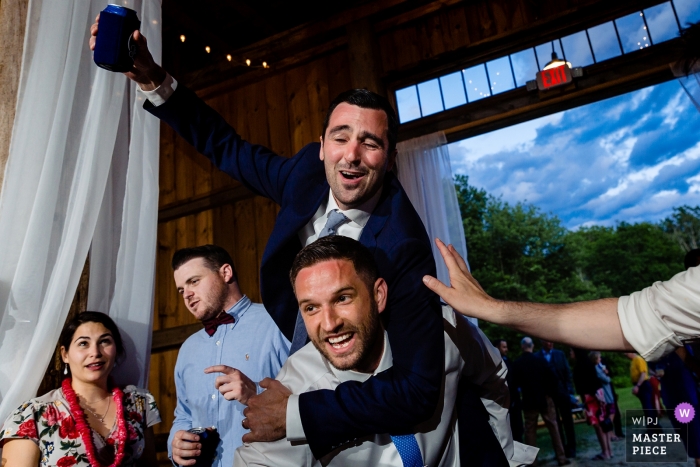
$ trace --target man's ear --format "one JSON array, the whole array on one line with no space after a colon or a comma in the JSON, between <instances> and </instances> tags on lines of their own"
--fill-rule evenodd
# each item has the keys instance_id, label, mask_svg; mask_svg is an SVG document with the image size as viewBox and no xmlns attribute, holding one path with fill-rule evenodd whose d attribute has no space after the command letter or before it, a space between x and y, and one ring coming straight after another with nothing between
<instances>
[{"instance_id":1,"label":"man's ear","mask_svg":"<svg viewBox=\"0 0 700 467\"><path fill-rule=\"evenodd\" d=\"M394 149L388 158L387 169L387 171L391 171L393 168L395 164L396 158L398 153L397 149Z\"/></svg>"},{"instance_id":2,"label":"man's ear","mask_svg":"<svg viewBox=\"0 0 700 467\"><path fill-rule=\"evenodd\" d=\"M374 288L374 295L378 308L378 312L382 313L386 307L388 292L388 286L383 278L379 278L375 281Z\"/></svg>"},{"instance_id":3,"label":"man's ear","mask_svg":"<svg viewBox=\"0 0 700 467\"><path fill-rule=\"evenodd\" d=\"M219 272L220 276L221 276L225 283L229 284L233 282L235 280L234 277L233 270L230 264L225 264L220 267Z\"/></svg>"},{"instance_id":4,"label":"man's ear","mask_svg":"<svg viewBox=\"0 0 700 467\"><path fill-rule=\"evenodd\" d=\"M324 149L323 151L324 144L324 140L323 136L320 136L320 144L321 144L319 153L319 157L322 162L324 159Z\"/></svg>"}]
</instances>

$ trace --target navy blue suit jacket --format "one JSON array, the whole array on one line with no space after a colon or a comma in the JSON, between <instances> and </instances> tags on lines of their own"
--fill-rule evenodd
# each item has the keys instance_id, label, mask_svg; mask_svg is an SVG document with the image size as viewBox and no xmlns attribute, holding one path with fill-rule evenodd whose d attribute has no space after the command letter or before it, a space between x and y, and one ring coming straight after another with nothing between
<instances>
[{"instance_id":1,"label":"navy blue suit jacket","mask_svg":"<svg viewBox=\"0 0 700 467\"><path fill-rule=\"evenodd\" d=\"M549 364L554 373L557 378L558 397L568 400L569 395L575 393L572 380L572 375L568 360L563 352L557 349L551 349L551 359ZM546 361L544 350L541 350L535 353Z\"/></svg>"},{"instance_id":2,"label":"navy blue suit jacket","mask_svg":"<svg viewBox=\"0 0 700 467\"><path fill-rule=\"evenodd\" d=\"M434 412L440 396L444 365L444 344L442 318L438 298L422 284L423 274L437 275L429 239L422 222L394 174L386 173L380 198L361 235L360 242L372 252L389 290L388 303L384 319L393 353L393 367L363 383L345 382L334 391L322 390L305 393L300 396L300 409L303 428L313 454L319 458L342 444L368 434L409 432L413 426L425 420ZM164 105L155 107L147 101L146 109L169 125L218 167L256 193L277 202L281 208L263 256L261 268L261 291L264 305L286 337L292 338L298 307L288 276L293 260L302 247L298 233L308 222L329 193L323 162L319 160L320 143L309 144L292 158L281 157L264 147L246 142L213 110L188 89L180 85Z\"/></svg>"}]
</instances>

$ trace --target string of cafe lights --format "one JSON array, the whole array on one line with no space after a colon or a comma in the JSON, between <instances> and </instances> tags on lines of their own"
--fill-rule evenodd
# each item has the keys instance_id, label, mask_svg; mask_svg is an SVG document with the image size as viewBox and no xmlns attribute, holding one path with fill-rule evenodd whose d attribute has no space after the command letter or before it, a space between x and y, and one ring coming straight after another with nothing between
<instances>
[{"instance_id":1,"label":"string of cafe lights","mask_svg":"<svg viewBox=\"0 0 700 467\"><path fill-rule=\"evenodd\" d=\"M237 62L239 63L234 62L233 58L231 54L226 54L226 60L233 63L241 66L245 66L253 68L264 68L266 69L270 67L266 61L262 61L259 65L253 63L252 59L245 59L244 62ZM186 37L184 34L179 36L180 40L183 44L186 40ZM210 46L205 46L206 53L211 53L211 49Z\"/></svg>"}]
</instances>

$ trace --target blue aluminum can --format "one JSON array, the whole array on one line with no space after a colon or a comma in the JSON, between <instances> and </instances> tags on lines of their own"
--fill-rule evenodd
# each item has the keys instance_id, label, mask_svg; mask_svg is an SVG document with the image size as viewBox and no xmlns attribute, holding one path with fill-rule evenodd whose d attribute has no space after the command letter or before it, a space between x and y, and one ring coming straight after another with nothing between
<instances>
[{"instance_id":1,"label":"blue aluminum can","mask_svg":"<svg viewBox=\"0 0 700 467\"><path fill-rule=\"evenodd\" d=\"M219 443L220 437L215 427L206 428L202 427L197 427L187 430L188 432L196 434L200 437L200 442L202 446L200 455L196 457L196 463L193 467L211 467L216 456L216 451Z\"/></svg>"},{"instance_id":2,"label":"blue aluminum can","mask_svg":"<svg viewBox=\"0 0 700 467\"><path fill-rule=\"evenodd\" d=\"M100 67L115 72L125 72L131 70L137 50L137 47L132 36L134 31L140 28L140 23L136 11L118 5L110 4L100 13L99 26L94 52L94 61Z\"/></svg>"}]
</instances>

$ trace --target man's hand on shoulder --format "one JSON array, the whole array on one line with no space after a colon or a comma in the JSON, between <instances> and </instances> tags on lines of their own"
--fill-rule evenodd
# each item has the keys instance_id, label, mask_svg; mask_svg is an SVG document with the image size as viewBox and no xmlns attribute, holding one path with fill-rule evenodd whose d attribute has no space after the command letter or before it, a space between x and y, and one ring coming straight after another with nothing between
<instances>
[{"instance_id":1,"label":"man's hand on shoulder","mask_svg":"<svg viewBox=\"0 0 700 467\"><path fill-rule=\"evenodd\" d=\"M199 436L184 430L178 430L175 435L172 442L172 459L177 465L186 466L194 465L197 461L196 457L200 455L202 446L199 442Z\"/></svg>"},{"instance_id":2,"label":"man's hand on shoulder","mask_svg":"<svg viewBox=\"0 0 700 467\"><path fill-rule=\"evenodd\" d=\"M137 52L132 70L124 73L128 78L136 82L143 91L152 91L159 87L165 79L166 75L165 70L156 64L148 48L147 41L140 31L136 30L133 34L133 38L137 46ZM99 27L99 13L90 29L90 35L89 43L90 49L94 51Z\"/></svg>"},{"instance_id":3,"label":"man's hand on shoulder","mask_svg":"<svg viewBox=\"0 0 700 467\"><path fill-rule=\"evenodd\" d=\"M247 405L250 397L256 395L257 391L255 383L243 373L239 370L225 365L217 365L206 368L203 372L207 374L218 372L223 374L215 379L215 388L223 395L226 400L237 400L243 404Z\"/></svg>"},{"instance_id":4,"label":"man's hand on shoulder","mask_svg":"<svg viewBox=\"0 0 700 467\"><path fill-rule=\"evenodd\" d=\"M266 389L263 393L251 397L248 401L248 407L242 412L247 419L243 419L243 427L252 430L243 436L243 442L264 442L275 441L286 437L286 420L287 404L291 391L278 381L270 378L266 378L260 382L260 386Z\"/></svg>"}]
</instances>

